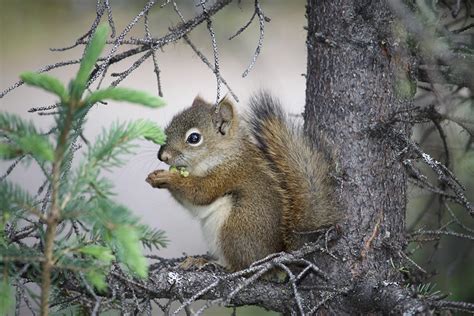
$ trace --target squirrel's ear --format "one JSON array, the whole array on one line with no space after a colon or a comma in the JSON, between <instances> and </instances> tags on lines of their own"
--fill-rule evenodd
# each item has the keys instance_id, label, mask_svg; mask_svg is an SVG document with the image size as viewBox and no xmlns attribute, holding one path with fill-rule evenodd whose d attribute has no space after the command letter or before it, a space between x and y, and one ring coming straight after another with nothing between
<instances>
[{"instance_id":1,"label":"squirrel's ear","mask_svg":"<svg viewBox=\"0 0 474 316\"><path fill-rule=\"evenodd\" d=\"M236 116L235 109L234 111L234 106L230 99L227 96L218 103L217 110L214 106L213 111L215 111L213 115L213 122L215 127L221 135L226 135L232 128L234 124Z\"/></svg>"},{"instance_id":2,"label":"squirrel's ear","mask_svg":"<svg viewBox=\"0 0 474 316\"><path fill-rule=\"evenodd\" d=\"M202 105L208 103L198 94L194 99L192 105L192 107Z\"/></svg>"}]
</instances>

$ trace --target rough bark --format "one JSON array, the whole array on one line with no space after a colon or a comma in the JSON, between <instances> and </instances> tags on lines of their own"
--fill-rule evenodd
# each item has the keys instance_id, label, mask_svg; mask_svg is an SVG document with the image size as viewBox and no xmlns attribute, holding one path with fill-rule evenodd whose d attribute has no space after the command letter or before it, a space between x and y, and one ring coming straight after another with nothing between
<instances>
[{"instance_id":1,"label":"rough bark","mask_svg":"<svg viewBox=\"0 0 474 316\"><path fill-rule=\"evenodd\" d=\"M400 276L390 263L399 261L398 253L405 245L404 232L406 197L406 177L397 159L397 154L386 139L374 137L369 131L374 124L388 120L392 114L410 106L410 102L396 96L396 85L401 69L408 69L408 63L391 31L393 17L385 1L323 1L309 0L307 7L308 28L307 43L308 51L306 105L304 114L305 130L316 141L321 133L335 146L339 183L338 190L346 220L342 225L343 235L334 250L344 261L332 267L331 278L341 284L352 284L357 295L347 298L341 297L329 303L331 310L337 314L370 311L394 312L393 307L400 311L411 309L419 311L424 310L424 306L412 301L404 306L397 306L396 302L404 302L402 298L407 293L392 293L388 296L382 291L373 291L380 284L398 284ZM401 125L397 127L407 131L411 126Z\"/></svg>"}]
</instances>

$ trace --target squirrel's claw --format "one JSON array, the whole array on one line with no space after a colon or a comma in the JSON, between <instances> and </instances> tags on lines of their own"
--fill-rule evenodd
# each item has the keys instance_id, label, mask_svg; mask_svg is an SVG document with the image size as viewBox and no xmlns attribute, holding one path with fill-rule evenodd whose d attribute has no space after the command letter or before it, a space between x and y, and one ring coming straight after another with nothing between
<instances>
[{"instance_id":1,"label":"squirrel's claw","mask_svg":"<svg viewBox=\"0 0 474 316\"><path fill-rule=\"evenodd\" d=\"M179 268L183 269L184 270L196 270L194 269L201 270L210 267L215 271L221 270L225 269L216 262L215 261L211 261L203 257L190 257L192 256L188 257L179 264Z\"/></svg>"},{"instance_id":2,"label":"squirrel's claw","mask_svg":"<svg viewBox=\"0 0 474 316\"><path fill-rule=\"evenodd\" d=\"M172 173L166 170L155 170L149 174L145 181L155 188L166 188L170 182L172 175Z\"/></svg>"},{"instance_id":3,"label":"squirrel's claw","mask_svg":"<svg viewBox=\"0 0 474 316\"><path fill-rule=\"evenodd\" d=\"M190 257L192 256L188 257L179 264L179 268L183 269L184 270L192 270L196 268L199 269L203 267L210 262L206 259L202 257Z\"/></svg>"}]
</instances>

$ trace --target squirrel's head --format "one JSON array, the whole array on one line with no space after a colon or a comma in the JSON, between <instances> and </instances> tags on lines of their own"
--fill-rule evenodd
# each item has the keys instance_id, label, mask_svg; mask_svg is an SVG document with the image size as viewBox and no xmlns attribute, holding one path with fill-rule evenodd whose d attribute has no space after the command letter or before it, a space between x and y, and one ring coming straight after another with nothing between
<instances>
[{"instance_id":1,"label":"squirrel's head","mask_svg":"<svg viewBox=\"0 0 474 316\"><path fill-rule=\"evenodd\" d=\"M233 153L238 146L239 137L235 137L239 131L239 124L237 114L232 103L227 97L220 101L217 111L215 106L205 101L198 95L194 100L192 106L175 116L165 130L167 137L166 144L161 147L158 153L158 159L170 165L178 167L185 167L190 173L198 175L205 174L208 170L217 165L224 159Z\"/></svg>"}]
</instances>

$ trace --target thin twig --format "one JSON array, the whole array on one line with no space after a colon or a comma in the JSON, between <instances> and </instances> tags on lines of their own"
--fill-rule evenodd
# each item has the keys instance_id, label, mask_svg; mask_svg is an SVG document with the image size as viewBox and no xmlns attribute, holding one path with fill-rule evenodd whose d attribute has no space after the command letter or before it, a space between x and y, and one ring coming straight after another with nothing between
<instances>
[{"instance_id":1,"label":"thin twig","mask_svg":"<svg viewBox=\"0 0 474 316\"><path fill-rule=\"evenodd\" d=\"M243 26L234 34L229 37L229 40L231 40L238 36L239 35L249 27L247 26L250 26L254 19L257 14L257 12L255 9L251 17L247 23Z\"/></svg>"},{"instance_id":2,"label":"thin twig","mask_svg":"<svg viewBox=\"0 0 474 316\"><path fill-rule=\"evenodd\" d=\"M442 230L435 231L429 230L427 231L423 230L419 230L410 234L411 238L411 240L415 240L416 242L415 236L425 236L423 235L432 236L441 236L443 235L456 237L465 239L474 240L474 236L464 234L455 232Z\"/></svg>"},{"instance_id":3,"label":"thin twig","mask_svg":"<svg viewBox=\"0 0 474 316\"><path fill-rule=\"evenodd\" d=\"M332 292L330 293L328 293L325 298L324 298L315 306L309 311L308 315L313 315L317 312L319 308L325 304L327 302L333 299L342 293L338 293Z\"/></svg>"},{"instance_id":4,"label":"thin twig","mask_svg":"<svg viewBox=\"0 0 474 316\"><path fill-rule=\"evenodd\" d=\"M118 79L114 80L111 84L111 86L116 86L122 81L131 73L136 69L153 54L153 50L149 50L137 60L128 68L124 71L120 73L114 73L110 76L119 77Z\"/></svg>"},{"instance_id":5,"label":"thin twig","mask_svg":"<svg viewBox=\"0 0 474 316\"><path fill-rule=\"evenodd\" d=\"M474 313L474 303L455 301L447 301L441 300L443 301L435 301L431 304L439 309L444 310L453 310L462 311L470 313Z\"/></svg>"},{"instance_id":6,"label":"thin twig","mask_svg":"<svg viewBox=\"0 0 474 316\"><path fill-rule=\"evenodd\" d=\"M259 55L262 47L263 47L264 33L265 24L266 20L265 16L260 6L259 0L255 0L255 11L258 17L259 21L259 29L260 31L258 43L255 52L249 65L244 72L243 71L242 77L246 77L254 66Z\"/></svg>"},{"instance_id":7,"label":"thin twig","mask_svg":"<svg viewBox=\"0 0 474 316\"><path fill-rule=\"evenodd\" d=\"M96 29L100 21L105 10L105 6L101 5L101 1L99 0L98 0L96 6L96 17L88 31L83 35L78 38L75 43L69 46L64 47L60 48L50 48L51 51L64 51L69 50L83 43L83 40L88 37L95 32Z\"/></svg>"},{"instance_id":8,"label":"thin twig","mask_svg":"<svg viewBox=\"0 0 474 316\"><path fill-rule=\"evenodd\" d=\"M183 35L183 40L187 43L196 54L203 62L205 64L210 68L213 73L215 73L215 69L206 57L197 48L191 41L187 35L185 35L184 37ZM221 76L221 81L227 88L230 94L236 102L240 102L238 97L228 84L226 80Z\"/></svg>"},{"instance_id":9,"label":"thin twig","mask_svg":"<svg viewBox=\"0 0 474 316\"><path fill-rule=\"evenodd\" d=\"M0 177L0 182L1 182L7 178L8 176L15 168L21 161L22 160L27 156L25 155L21 155L21 156L14 160L14 161L7 169L5 173L1 176Z\"/></svg>"},{"instance_id":10,"label":"thin twig","mask_svg":"<svg viewBox=\"0 0 474 316\"><path fill-rule=\"evenodd\" d=\"M73 60L65 61L47 65L37 70L36 72L39 73L47 72L53 69L58 68L69 65L75 64L79 64L81 61L81 59L77 59ZM7 94L18 87L24 84L24 81L20 80L4 90L0 93L0 98L2 98Z\"/></svg>"},{"instance_id":11,"label":"thin twig","mask_svg":"<svg viewBox=\"0 0 474 316\"><path fill-rule=\"evenodd\" d=\"M109 1L110 0L104 0L104 5L107 11L107 16L109 25L111 29L111 38L114 38L116 34L116 30L115 25L113 18L112 11Z\"/></svg>"},{"instance_id":12,"label":"thin twig","mask_svg":"<svg viewBox=\"0 0 474 316\"><path fill-rule=\"evenodd\" d=\"M163 93L162 91L160 73L161 71L158 62L156 54L156 50L153 48L151 49L152 53L152 58L154 66L154 72L156 76L158 95L163 98ZM145 38L150 39L151 39L151 33L149 27L149 12L147 12L144 17L145 37Z\"/></svg>"},{"instance_id":13,"label":"thin twig","mask_svg":"<svg viewBox=\"0 0 474 316\"><path fill-rule=\"evenodd\" d=\"M374 131L381 129L393 136L395 140L402 144L398 144L400 148L408 147L432 169L438 177L438 180L446 184L455 194L459 203L464 206L470 215L474 217L474 209L471 204L467 199L463 192L465 189L463 186L451 171L442 164L423 151L421 148L401 132L396 130L389 126L384 126L380 125L372 129Z\"/></svg>"},{"instance_id":14,"label":"thin twig","mask_svg":"<svg viewBox=\"0 0 474 316\"><path fill-rule=\"evenodd\" d=\"M110 62L115 53L122 44L122 42L127 34L128 34L136 23L155 5L156 0L148 0L145 6L132 20L125 28L116 39L114 44L112 48L108 54L105 60L98 69L95 73L91 74L91 78L89 82L88 86L97 79L100 75L105 74L106 70L110 66Z\"/></svg>"},{"instance_id":15,"label":"thin twig","mask_svg":"<svg viewBox=\"0 0 474 316\"><path fill-rule=\"evenodd\" d=\"M414 266L420 271L425 274L427 274L427 271L424 269L413 260L407 255L402 251L399 251L399 255Z\"/></svg>"},{"instance_id":16,"label":"thin twig","mask_svg":"<svg viewBox=\"0 0 474 316\"><path fill-rule=\"evenodd\" d=\"M462 228L467 231L473 234L474 234L474 229L468 227L464 224L459 219L454 213L453 211L449 205L446 201L443 201L444 205L450 214L453 221L457 224Z\"/></svg>"},{"instance_id":17,"label":"thin twig","mask_svg":"<svg viewBox=\"0 0 474 316\"><path fill-rule=\"evenodd\" d=\"M217 44L216 37L212 23L212 21L209 16L205 5L205 0L200 0L200 5L206 18L207 23L206 24L211 40L212 50L213 48L214 66L214 72L216 79L216 100L215 104L216 108L216 113L218 112L219 108L220 95L221 85L221 80L219 60L219 54Z\"/></svg>"},{"instance_id":18,"label":"thin twig","mask_svg":"<svg viewBox=\"0 0 474 316\"><path fill-rule=\"evenodd\" d=\"M305 313L302 304L302 299L298 291L296 281L297 283L297 279L295 276L287 266L283 264L279 263L276 265L286 272L290 279L290 283L292 287L295 299L300 315L305 315Z\"/></svg>"}]
</instances>

